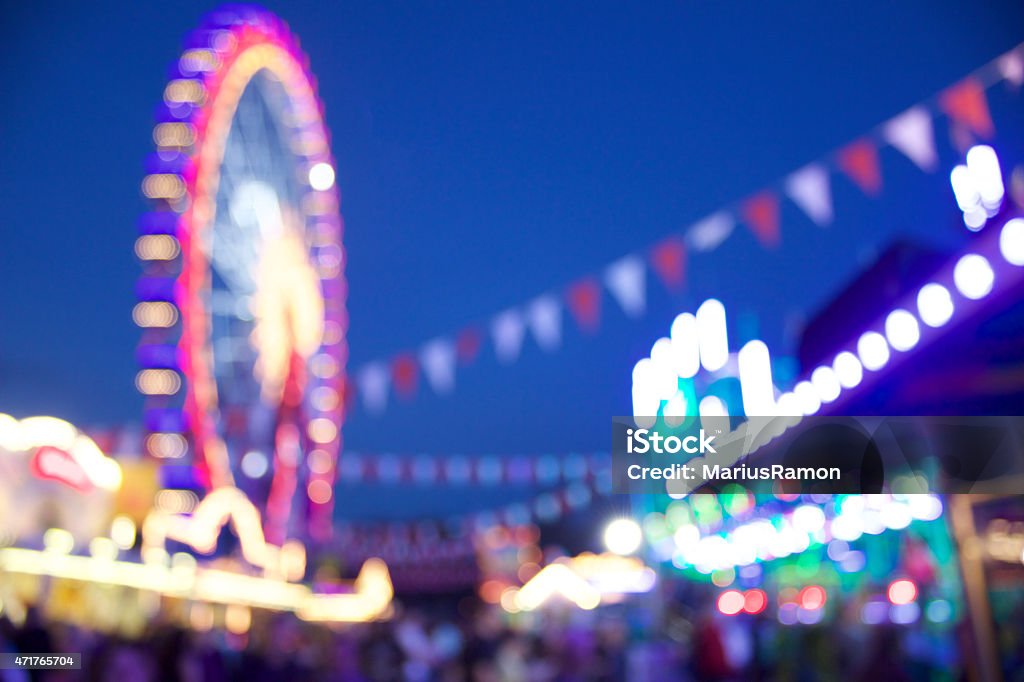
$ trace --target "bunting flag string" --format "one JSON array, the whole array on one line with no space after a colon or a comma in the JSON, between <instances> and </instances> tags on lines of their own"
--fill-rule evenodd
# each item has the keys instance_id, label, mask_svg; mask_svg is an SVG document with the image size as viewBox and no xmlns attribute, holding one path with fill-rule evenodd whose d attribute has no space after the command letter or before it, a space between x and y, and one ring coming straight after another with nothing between
<instances>
[{"instance_id":1,"label":"bunting flag string","mask_svg":"<svg viewBox=\"0 0 1024 682\"><path fill-rule=\"evenodd\" d=\"M580 278L559 291L551 291L500 312L488 320L427 342L417 349L363 365L353 372L354 382L346 398L348 409L360 402L369 413L383 413L392 394L401 400L413 397L424 382L437 394L449 394L455 389L459 368L473 364L488 347L501 364L516 363L529 336L543 352L555 352L563 345L566 320L572 320L583 334L596 334L602 325L604 291L627 317L637 318L646 312L648 271L672 294L685 289L687 263L694 255L714 253L734 232L737 224L742 222L760 245L769 250L779 249L784 242L780 218L781 198L788 198L815 226L829 226L836 218L831 186L833 174L843 174L870 199L880 195L884 182L878 150L891 146L924 172L935 172L939 165L934 126L936 116L946 117L955 147L964 148L977 139L988 140L996 133L988 104L987 90L1003 81L1018 89L1024 82L1024 43L927 99L911 107L835 151L785 176L779 181L713 213L645 250L626 254L594 274Z\"/></svg>"},{"instance_id":2,"label":"bunting flag string","mask_svg":"<svg viewBox=\"0 0 1024 682\"><path fill-rule=\"evenodd\" d=\"M595 498L609 494L611 490L611 473L609 467L588 472L587 477L572 481L563 486L537 493L524 500L508 503L497 508L477 511L441 519L420 519L409 521L354 523L339 523L334 537L348 550L357 553L363 550L386 552L390 550L413 554L425 558L441 556L457 557L465 541L471 542L474 534L482 533L496 526L518 527L530 524L555 522L572 512L587 507Z\"/></svg>"},{"instance_id":3,"label":"bunting flag string","mask_svg":"<svg viewBox=\"0 0 1024 682\"><path fill-rule=\"evenodd\" d=\"M348 555L394 553L395 564L416 560L431 561L465 556L475 536L496 526L517 527L537 523L551 523L574 511L587 507L594 499L611 493L611 456L609 452L511 456L489 455L446 455L372 454L351 452L339 461L338 485L376 484L503 488L519 486L536 489L524 499L499 506L444 518L386 522L343 522L338 524L335 539Z\"/></svg>"},{"instance_id":4,"label":"bunting flag string","mask_svg":"<svg viewBox=\"0 0 1024 682\"><path fill-rule=\"evenodd\" d=\"M437 486L507 486L511 485L546 486L588 480L610 464L611 453L513 456L485 455L472 456L454 455L438 456L418 454L370 454L347 451L339 463L338 480L341 484L379 483L400 485L407 484Z\"/></svg>"}]
</instances>

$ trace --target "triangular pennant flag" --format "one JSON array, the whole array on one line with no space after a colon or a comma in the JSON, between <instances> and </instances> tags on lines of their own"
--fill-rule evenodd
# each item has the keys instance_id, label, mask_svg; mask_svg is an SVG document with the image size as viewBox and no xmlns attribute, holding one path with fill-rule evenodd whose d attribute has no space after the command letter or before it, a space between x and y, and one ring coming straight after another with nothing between
<instances>
[{"instance_id":1,"label":"triangular pennant flag","mask_svg":"<svg viewBox=\"0 0 1024 682\"><path fill-rule=\"evenodd\" d=\"M706 252L716 249L732 232L735 225L735 221L732 215L726 211L719 211L694 224L686 233L687 242L693 251Z\"/></svg>"},{"instance_id":2,"label":"triangular pennant flag","mask_svg":"<svg viewBox=\"0 0 1024 682\"><path fill-rule=\"evenodd\" d=\"M493 319L491 328L495 347L495 352L499 360L504 363L513 362L519 354L525 332L525 325L522 315L518 310L510 309L499 314Z\"/></svg>"},{"instance_id":3,"label":"triangular pennant flag","mask_svg":"<svg viewBox=\"0 0 1024 682\"><path fill-rule=\"evenodd\" d=\"M774 193L766 190L747 199L742 206L743 218L754 234L764 247L775 248L780 242L779 224L779 215L778 200Z\"/></svg>"},{"instance_id":4,"label":"triangular pennant flag","mask_svg":"<svg viewBox=\"0 0 1024 682\"><path fill-rule=\"evenodd\" d=\"M833 210L828 170L817 164L811 164L791 174L785 181L785 189L790 198L805 212L812 221L821 226L831 224L833 217Z\"/></svg>"},{"instance_id":5,"label":"triangular pennant flag","mask_svg":"<svg viewBox=\"0 0 1024 682\"><path fill-rule=\"evenodd\" d=\"M876 146L868 140L858 140L846 146L838 152L838 165L863 192L870 196L875 196L881 191L882 183L881 173Z\"/></svg>"},{"instance_id":6,"label":"triangular pennant flag","mask_svg":"<svg viewBox=\"0 0 1024 682\"><path fill-rule=\"evenodd\" d=\"M441 395L450 392L454 386L455 376L456 346L448 339L439 338L425 344L420 353L420 360L426 377L434 391Z\"/></svg>"},{"instance_id":7,"label":"triangular pennant flag","mask_svg":"<svg viewBox=\"0 0 1024 682\"><path fill-rule=\"evenodd\" d=\"M684 280L686 249L684 241L681 237L668 237L653 247L651 253L651 263L652 267L667 288L674 291L682 287Z\"/></svg>"},{"instance_id":8,"label":"triangular pennant flag","mask_svg":"<svg viewBox=\"0 0 1024 682\"><path fill-rule=\"evenodd\" d=\"M932 119L932 115L923 107L917 106L889 120L883 127L883 136L887 142L905 155L922 170L932 172L938 167L938 157L935 146Z\"/></svg>"},{"instance_id":9,"label":"triangular pennant flag","mask_svg":"<svg viewBox=\"0 0 1024 682\"><path fill-rule=\"evenodd\" d=\"M581 329L591 333L597 329L600 319L600 299L601 291L598 282L591 278L586 278L572 285L567 292L567 300L569 308Z\"/></svg>"},{"instance_id":10,"label":"triangular pennant flag","mask_svg":"<svg viewBox=\"0 0 1024 682\"><path fill-rule=\"evenodd\" d=\"M1019 49L1015 48L998 59L997 66L1001 76L1015 87L1020 87L1024 82L1024 56Z\"/></svg>"},{"instance_id":11,"label":"triangular pennant flag","mask_svg":"<svg viewBox=\"0 0 1024 682\"><path fill-rule=\"evenodd\" d=\"M646 302L646 280L645 265L643 259L635 254L623 258L610 265L606 270L604 276L604 281L610 292L626 314L632 317L636 317L644 313Z\"/></svg>"},{"instance_id":12,"label":"triangular pennant flag","mask_svg":"<svg viewBox=\"0 0 1024 682\"><path fill-rule=\"evenodd\" d=\"M382 412L386 408L389 379L389 374L386 368L379 363L373 363L362 368L357 375L358 388L367 409L374 413Z\"/></svg>"},{"instance_id":13,"label":"triangular pennant flag","mask_svg":"<svg viewBox=\"0 0 1024 682\"><path fill-rule=\"evenodd\" d=\"M480 332L471 326L462 330L458 335L456 339L456 354L458 359L461 364L465 365L474 361L478 355L481 343Z\"/></svg>"},{"instance_id":14,"label":"triangular pennant flag","mask_svg":"<svg viewBox=\"0 0 1024 682\"><path fill-rule=\"evenodd\" d=\"M407 353L396 356L392 362L392 380L395 387L396 393L404 397L408 397L414 394L417 386L418 372L418 365L414 356Z\"/></svg>"},{"instance_id":15,"label":"triangular pennant flag","mask_svg":"<svg viewBox=\"0 0 1024 682\"><path fill-rule=\"evenodd\" d=\"M990 138L994 133L994 126L990 116L984 87L976 78L969 77L945 90L940 96L939 101L944 112L948 114L953 121L964 126L982 138Z\"/></svg>"},{"instance_id":16,"label":"triangular pennant flag","mask_svg":"<svg viewBox=\"0 0 1024 682\"><path fill-rule=\"evenodd\" d=\"M562 308L556 297L551 295L544 295L534 300L527 308L527 318L529 326L539 346L546 351L552 351L558 348L561 342Z\"/></svg>"}]
</instances>

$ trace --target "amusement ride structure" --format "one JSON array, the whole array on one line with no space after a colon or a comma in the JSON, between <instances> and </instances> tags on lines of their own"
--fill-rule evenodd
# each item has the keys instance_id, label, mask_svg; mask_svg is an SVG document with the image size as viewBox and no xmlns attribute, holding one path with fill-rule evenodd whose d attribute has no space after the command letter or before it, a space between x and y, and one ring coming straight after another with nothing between
<instances>
[{"instance_id":1,"label":"amusement ride structure","mask_svg":"<svg viewBox=\"0 0 1024 682\"><path fill-rule=\"evenodd\" d=\"M165 462L165 487L210 491L225 486L240 487L265 513L265 533L278 543L295 536L325 537L329 531L345 389L346 329L344 257L338 189L322 109L305 57L282 21L266 11L241 7L215 11L189 38L166 87L142 190L153 206L142 218L136 252L145 265L134 316L145 332L137 355L142 368L136 384L146 397L146 450Z\"/></svg>"}]
</instances>

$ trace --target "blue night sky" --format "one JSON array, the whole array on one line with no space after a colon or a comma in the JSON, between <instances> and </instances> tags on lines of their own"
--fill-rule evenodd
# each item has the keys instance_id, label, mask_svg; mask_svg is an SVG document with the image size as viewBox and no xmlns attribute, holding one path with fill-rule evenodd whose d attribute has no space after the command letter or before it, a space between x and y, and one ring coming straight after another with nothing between
<instances>
[{"instance_id":1,"label":"blue night sky","mask_svg":"<svg viewBox=\"0 0 1024 682\"><path fill-rule=\"evenodd\" d=\"M317 75L338 162L345 220L352 366L391 355L591 273L778 179L935 92L1024 39L1024 7L1015 2L820 3L803 0L785 3L656 3L639 8L622 3L480 3L298 2L271 4L299 36ZM0 412L59 415L81 424L106 425L140 421L141 402L133 387L136 330L130 318L138 266L132 254L143 158L151 148L152 116L182 37L213 4L188 0L174 3L8 3L0 27L5 102L0 112L0 202L3 226L0 258ZM833 179L837 221L826 231L814 226L789 202L782 207L782 248L769 254L742 228L716 253L691 263L685 292L671 296L650 278L649 310L641 320L629 320L606 294L601 332L591 339L567 325L562 351L546 355L529 339L518 364L500 367L490 351L458 376L455 394L437 398L427 386L379 419L357 410L345 427L347 445L362 450L538 452L605 448L609 416L628 411L630 369L677 315L712 294L725 301L737 338L761 335L778 349L793 343L792 326L822 303L896 233L946 245L960 238L945 173L927 176L890 148L881 152L886 191L873 202L842 177ZM997 88L991 103L1000 136L1021 136L1012 93ZM953 160L943 120L935 125L945 171Z\"/></svg>"}]
</instances>

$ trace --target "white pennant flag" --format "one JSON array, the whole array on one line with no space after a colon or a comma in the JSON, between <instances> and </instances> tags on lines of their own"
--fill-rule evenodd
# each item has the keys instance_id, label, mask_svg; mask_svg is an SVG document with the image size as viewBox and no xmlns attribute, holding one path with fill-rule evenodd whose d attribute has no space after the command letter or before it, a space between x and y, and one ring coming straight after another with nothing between
<instances>
[{"instance_id":1,"label":"white pennant flag","mask_svg":"<svg viewBox=\"0 0 1024 682\"><path fill-rule=\"evenodd\" d=\"M785 183L785 191L789 196L817 225L822 226L830 224L833 219L833 209L828 171L823 167L817 164L811 164L787 176Z\"/></svg>"},{"instance_id":2,"label":"white pennant flag","mask_svg":"<svg viewBox=\"0 0 1024 682\"><path fill-rule=\"evenodd\" d=\"M646 273L644 261L640 256L631 255L623 258L610 265L605 271L604 280L607 287L627 315L635 317L644 313L646 302Z\"/></svg>"},{"instance_id":3,"label":"white pennant flag","mask_svg":"<svg viewBox=\"0 0 1024 682\"><path fill-rule=\"evenodd\" d=\"M544 295L534 300L527 309L527 318L529 326L539 346L546 351L552 351L558 348L561 342L562 308L557 298L551 295Z\"/></svg>"},{"instance_id":4,"label":"white pennant flag","mask_svg":"<svg viewBox=\"0 0 1024 682\"><path fill-rule=\"evenodd\" d=\"M455 367L456 353L454 343L447 339L439 338L425 344L421 350L420 361L427 379L434 391L440 394L447 394L454 388L455 376Z\"/></svg>"},{"instance_id":5,"label":"white pennant flag","mask_svg":"<svg viewBox=\"0 0 1024 682\"><path fill-rule=\"evenodd\" d=\"M705 218L692 226L686 234L687 243L693 250L704 252L711 251L718 247L732 232L735 226L735 221L731 214L725 211L720 211Z\"/></svg>"},{"instance_id":6,"label":"white pennant flag","mask_svg":"<svg viewBox=\"0 0 1024 682\"><path fill-rule=\"evenodd\" d=\"M517 358L521 348L525 332L525 325L521 313L513 308L498 315L493 319L491 329L494 338L495 352L500 362L507 363L513 362Z\"/></svg>"},{"instance_id":7,"label":"white pennant flag","mask_svg":"<svg viewBox=\"0 0 1024 682\"><path fill-rule=\"evenodd\" d=\"M998 60L997 65L1001 76L1015 86L1020 87L1024 82L1024 56L1019 50L1015 49L1006 54Z\"/></svg>"},{"instance_id":8,"label":"white pennant flag","mask_svg":"<svg viewBox=\"0 0 1024 682\"><path fill-rule=\"evenodd\" d=\"M373 363L364 367L357 376L358 386L366 407L373 413L380 413L385 409L387 400L389 373L385 367L379 363Z\"/></svg>"},{"instance_id":9,"label":"white pennant flag","mask_svg":"<svg viewBox=\"0 0 1024 682\"><path fill-rule=\"evenodd\" d=\"M935 146L932 119L931 114L922 107L914 107L893 118L884 125L883 135L887 142L904 154L923 170L931 172L938 167L938 158Z\"/></svg>"}]
</instances>

